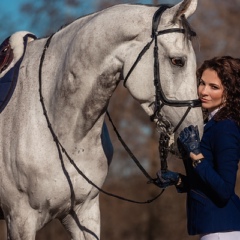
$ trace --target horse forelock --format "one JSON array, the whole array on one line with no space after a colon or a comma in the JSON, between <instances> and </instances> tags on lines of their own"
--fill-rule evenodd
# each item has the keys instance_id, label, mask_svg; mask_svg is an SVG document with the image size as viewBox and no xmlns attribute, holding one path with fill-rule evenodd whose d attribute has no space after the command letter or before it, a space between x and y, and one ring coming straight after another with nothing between
<instances>
[{"instance_id":1,"label":"horse forelock","mask_svg":"<svg viewBox=\"0 0 240 240\"><path fill-rule=\"evenodd\" d=\"M197 37L197 34L196 33L190 24L187 20L184 14L183 16L182 14L181 21L182 26L185 31L184 35L185 37L185 39L190 40L192 40L193 37Z\"/></svg>"}]
</instances>

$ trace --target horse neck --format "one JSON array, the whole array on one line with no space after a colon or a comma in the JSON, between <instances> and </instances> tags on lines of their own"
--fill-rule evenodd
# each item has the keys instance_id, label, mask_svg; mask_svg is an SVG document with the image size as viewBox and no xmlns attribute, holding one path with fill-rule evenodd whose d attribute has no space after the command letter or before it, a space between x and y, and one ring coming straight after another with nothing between
<instances>
[{"instance_id":1,"label":"horse neck","mask_svg":"<svg viewBox=\"0 0 240 240\"><path fill-rule=\"evenodd\" d=\"M58 33L53 37L52 49L57 48L61 48L63 44L65 49L64 58L57 54L56 61L58 61L58 72L56 72L56 85L54 89L55 92L51 100L52 105L54 124L63 129L66 123L72 127L72 132L79 139L83 138L88 132L96 127L96 131L100 132L104 118L104 114L107 108L110 98L119 82L122 71L129 49L134 48L133 40L141 34L143 30L142 25L151 29L150 21L154 10L149 11L149 23L147 25L143 13L139 19L139 14L143 9L142 5L140 9L132 8L120 6L124 8L121 12L116 6L117 11L101 12L88 17L88 19L78 20ZM132 24L127 24L122 19L132 17ZM145 24L139 24L140 18ZM114 16L114 22L110 22Z\"/></svg>"}]
</instances>

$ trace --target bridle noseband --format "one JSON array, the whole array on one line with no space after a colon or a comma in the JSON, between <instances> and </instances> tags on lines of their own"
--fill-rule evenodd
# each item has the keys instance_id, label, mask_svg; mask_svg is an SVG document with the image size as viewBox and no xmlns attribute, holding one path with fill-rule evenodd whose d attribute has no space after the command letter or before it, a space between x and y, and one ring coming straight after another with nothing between
<instances>
[{"instance_id":1,"label":"bridle noseband","mask_svg":"<svg viewBox=\"0 0 240 240\"><path fill-rule=\"evenodd\" d=\"M154 75L155 97L155 111L151 118L152 121L156 119L158 123L160 130L170 135L176 132L184 120L191 109L191 108L200 107L200 99L188 100L173 100L167 99L163 91L161 84L159 68L160 67L158 53L158 48L157 37L161 35L172 33L182 33L184 34L186 30L182 28L175 28L158 31L157 30L161 17L164 11L170 7L169 5L162 5L155 13L153 17L152 24L152 32L151 41L146 44L146 45L139 54L137 58L128 72L124 80L124 85L126 88L126 83L129 77L142 57L154 42ZM161 110L165 105L173 107L188 107L185 113L177 125L173 130L170 123L170 122L161 115ZM190 31L190 36L196 36L196 32Z\"/></svg>"}]
</instances>

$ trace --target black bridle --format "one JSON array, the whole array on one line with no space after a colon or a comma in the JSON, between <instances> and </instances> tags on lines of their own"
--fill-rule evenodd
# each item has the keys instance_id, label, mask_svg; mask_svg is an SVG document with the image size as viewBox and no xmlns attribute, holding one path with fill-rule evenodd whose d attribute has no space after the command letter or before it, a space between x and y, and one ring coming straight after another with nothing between
<instances>
[{"instance_id":1,"label":"black bridle","mask_svg":"<svg viewBox=\"0 0 240 240\"><path fill-rule=\"evenodd\" d=\"M150 42L148 42L139 54L137 58L128 72L124 80L124 85L126 88L126 83L129 77L143 56L154 42L154 50L153 54L154 58L154 75L155 97L155 109L154 114L150 117L151 121L157 120L157 125L160 130L159 145L159 151L161 168L162 172L167 170L167 157L170 150L169 145L170 136L174 134L178 129L187 116L191 109L196 107L200 107L201 103L199 99L189 100L171 100L166 97L163 90L161 85L160 74L160 67L158 53L158 36L166 34L175 33L180 33L185 34L186 30L183 28L178 28L166 29L159 31L157 30L162 16L163 12L171 6L169 5L161 5L155 13L153 17L152 24L152 33ZM173 129L170 122L161 114L161 110L165 105L172 107L188 107L177 125ZM196 33L190 29L188 29L188 35L192 36L196 36Z\"/></svg>"},{"instance_id":2,"label":"black bridle","mask_svg":"<svg viewBox=\"0 0 240 240\"><path fill-rule=\"evenodd\" d=\"M151 120L157 119L160 123L161 126L165 126L165 128L168 134L171 133L171 134L175 133L182 123L191 109L191 108L200 107L201 103L199 99L189 100L171 100L166 97L163 91L161 84L159 68L160 68L158 53L158 41L157 43L158 36L171 33L180 33L185 34L186 30L182 28L175 28L158 31L157 30L161 17L164 11L170 7L169 5L162 5L155 13L153 17L152 24L152 30L151 41L146 44L146 45L139 54L137 58L128 72L124 80L124 85L126 88L126 83L129 77L142 57L154 42L154 75L155 97L155 113L151 116ZM161 114L161 110L164 105L175 107L188 107L185 113L175 128L170 132L171 127L169 122L163 119ZM189 32L190 36L196 36L196 33L191 30Z\"/></svg>"},{"instance_id":3,"label":"black bridle","mask_svg":"<svg viewBox=\"0 0 240 240\"><path fill-rule=\"evenodd\" d=\"M178 101L168 100L165 96L162 89L160 80L157 38L160 35L174 32L185 33L185 30L180 28L168 29L160 31L156 31L162 14L169 6L163 4L157 11L154 15L153 19L152 34L152 39L144 48L140 53L138 57L129 71L124 81L124 87L128 78L144 54L149 48L155 39L154 56L154 83L156 90L156 95L155 104L156 110L153 117L159 119L161 108L165 105L177 107L189 107L176 128L175 126L175 132L187 115L191 108L199 106L199 100ZM52 135L58 151L59 157L63 166L63 170L65 170L63 159L63 155L65 155L70 163L83 178L90 184L101 192L107 195L123 200L135 203L142 204L150 203L157 199L164 192L164 188L157 196L149 200L145 201L137 201L129 199L107 192L99 187L86 176L78 167L75 163L59 140L55 132L49 119L46 107L44 101L42 90L42 68L45 57L46 52L50 44L52 38L54 34L52 34L47 40L44 47L42 55L40 59L39 72L39 91L40 101L43 109L43 113L46 119L48 127ZM159 141L159 148L161 163L161 167L162 171L167 170L167 164L166 160L169 149L168 147L169 135L165 133L161 133ZM149 180L148 182L157 185L156 179L152 179L131 152L130 149L126 149L140 169ZM71 179L70 181L67 171L66 176L69 182L70 187L72 186ZM163 119L160 120L166 125L163 120ZM191 33L194 35L194 32Z\"/></svg>"},{"instance_id":4,"label":"black bridle","mask_svg":"<svg viewBox=\"0 0 240 240\"><path fill-rule=\"evenodd\" d=\"M43 115L44 115L49 129L57 148L60 161L65 175L69 184L69 186L71 190L71 195L75 196L74 195L72 184L71 180L67 171L64 164L63 155L65 155L70 164L73 166L78 173L80 175L91 185L97 189L100 192L106 195L120 199L126 201L139 204L148 204L152 202L162 195L164 191L164 189L154 197L151 199L144 201L138 201L130 199L114 194L108 192L104 190L97 185L87 176L81 171L75 162L68 153L67 151L61 143L58 138L51 124L45 104L42 89L42 68L45 57L46 52L51 42L52 38L54 35L53 33L47 40L44 47L42 55L40 59L39 70L39 93L40 101L43 111ZM149 176L148 177L146 172L146 176L149 178L149 183L155 183L153 179ZM143 169L142 167L143 171L146 171Z\"/></svg>"}]
</instances>

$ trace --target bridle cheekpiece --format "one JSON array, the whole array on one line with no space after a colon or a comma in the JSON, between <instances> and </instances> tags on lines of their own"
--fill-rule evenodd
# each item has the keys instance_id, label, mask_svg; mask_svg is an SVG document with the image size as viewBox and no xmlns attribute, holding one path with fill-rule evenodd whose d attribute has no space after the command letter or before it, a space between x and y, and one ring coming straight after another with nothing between
<instances>
[{"instance_id":1,"label":"bridle cheekpiece","mask_svg":"<svg viewBox=\"0 0 240 240\"><path fill-rule=\"evenodd\" d=\"M151 121L157 121L157 125L161 132L165 132L169 135L175 133L182 123L191 109L191 108L200 107L200 103L199 99L189 100L171 100L166 97L163 91L161 84L159 68L160 67L158 53L158 48L157 37L161 35L172 33L180 33L185 34L186 29L180 28L176 28L166 29L159 31L157 30L162 15L164 11L170 7L169 5L161 5L155 13L153 17L152 24L152 30L151 41L146 44L146 45L139 54L137 58L128 72L124 80L124 85L126 88L126 83L129 77L136 66L142 57L154 42L154 75L155 97L155 103L154 101L155 109L154 113L151 117ZM175 107L188 107L185 113L175 128L172 127L170 122L161 114L161 110L164 105ZM190 31L190 36L196 36L196 33L194 31Z\"/></svg>"}]
</instances>

